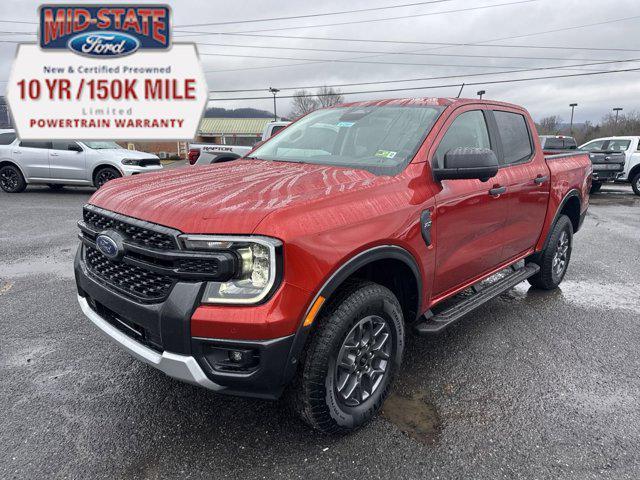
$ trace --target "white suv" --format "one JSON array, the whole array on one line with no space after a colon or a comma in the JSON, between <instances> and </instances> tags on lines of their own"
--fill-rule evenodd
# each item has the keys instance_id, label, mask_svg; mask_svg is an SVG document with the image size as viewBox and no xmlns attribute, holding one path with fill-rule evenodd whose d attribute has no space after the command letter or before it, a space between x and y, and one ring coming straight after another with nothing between
<instances>
[{"instance_id":1,"label":"white suv","mask_svg":"<svg viewBox=\"0 0 640 480\"><path fill-rule=\"evenodd\" d=\"M65 185L88 186L100 187L108 181L119 177L160 170L162 166L158 157L148 153L128 150L111 141L22 141L16 138L15 130L0 130L0 188L6 192L15 193L23 191L28 184L46 184L56 191Z\"/></svg>"}]
</instances>

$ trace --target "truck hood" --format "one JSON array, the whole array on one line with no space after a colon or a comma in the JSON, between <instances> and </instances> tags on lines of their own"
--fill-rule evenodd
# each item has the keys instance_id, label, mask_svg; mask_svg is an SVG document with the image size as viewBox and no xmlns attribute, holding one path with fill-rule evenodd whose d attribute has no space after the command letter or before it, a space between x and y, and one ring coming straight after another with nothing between
<instances>
[{"instance_id":1,"label":"truck hood","mask_svg":"<svg viewBox=\"0 0 640 480\"><path fill-rule=\"evenodd\" d=\"M303 208L310 203L330 196L337 197L360 189L372 187L379 178L367 171L328 166L254 160L238 160L233 162L216 164L209 166L182 168L155 174L151 173L113 180L97 191L89 201L93 205L129 216L174 228L186 233L251 234L264 217L275 210L286 207Z\"/></svg>"}]
</instances>

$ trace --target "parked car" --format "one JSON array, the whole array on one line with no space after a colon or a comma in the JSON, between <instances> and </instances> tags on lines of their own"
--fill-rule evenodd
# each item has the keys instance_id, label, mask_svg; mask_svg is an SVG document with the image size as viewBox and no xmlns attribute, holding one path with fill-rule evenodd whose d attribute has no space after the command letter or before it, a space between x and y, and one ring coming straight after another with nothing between
<instances>
[{"instance_id":1,"label":"parked car","mask_svg":"<svg viewBox=\"0 0 640 480\"><path fill-rule=\"evenodd\" d=\"M545 157L535 132L535 125L525 109L503 102L456 99L404 99L345 104L311 112L243 158L229 164L116 180L96 192L84 209L75 268L79 303L87 318L133 356L175 378L219 392L272 399L285 395L310 426L329 433L347 432L364 424L380 409L401 366L408 331L423 335L438 333L478 307L525 279L536 288L554 289L563 281L572 253L574 233L580 229L588 207L592 165L586 153L576 152Z\"/></svg>"},{"instance_id":2,"label":"parked car","mask_svg":"<svg viewBox=\"0 0 640 480\"><path fill-rule=\"evenodd\" d=\"M159 158L155 155L143 152L128 150L111 141L22 141L16 138L15 130L0 130L0 188L9 193L22 192L28 184L45 184L54 190L60 190L64 185L93 186L99 188L108 181L119 177L135 175L162 169Z\"/></svg>"},{"instance_id":3,"label":"parked car","mask_svg":"<svg viewBox=\"0 0 640 480\"><path fill-rule=\"evenodd\" d=\"M249 153L256 146L217 145L219 144L189 144L188 160L190 165L207 165L217 163L225 162L238 159ZM267 124L263 130L260 143L265 141L277 133L291 123L287 121L275 121Z\"/></svg>"},{"instance_id":4,"label":"parked car","mask_svg":"<svg viewBox=\"0 0 640 480\"><path fill-rule=\"evenodd\" d=\"M624 168L616 173L615 181L621 182L630 183L635 194L640 196L640 136L627 136L623 137L610 137L595 139L588 142L580 147L581 150L595 153L599 152L610 155L616 154L620 154L624 155Z\"/></svg>"},{"instance_id":5,"label":"parked car","mask_svg":"<svg viewBox=\"0 0 640 480\"><path fill-rule=\"evenodd\" d=\"M577 145L576 141L572 136L556 135L541 135L539 137L542 148L545 154L561 153L568 150L577 150Z\"/></svg>"}]
</instances>

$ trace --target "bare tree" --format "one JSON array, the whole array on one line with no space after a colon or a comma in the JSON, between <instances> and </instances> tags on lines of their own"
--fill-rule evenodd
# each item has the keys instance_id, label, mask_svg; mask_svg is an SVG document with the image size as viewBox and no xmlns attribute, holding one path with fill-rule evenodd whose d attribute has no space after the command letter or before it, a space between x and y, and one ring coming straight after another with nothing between
<instances>
[{"instance_id":1,"label":"bare tree","mask_svg":"<svg viewBox=\"0 0 640 480\"><path fill-rule=\"evenodd\" d=\"M316 93L317 97L317 101L320 107L329 107L344 102L344 98L340 91L332 87L322 86Z\"/></svg>"},{"instance_id":2,"label":"bare tree","mask_svg":"<svg viewBox=\"0 0 640 480\"><path fill-rule=\"evenodd\" d=\"M539 134L545 134L550 135L558 134L561 127L561 121L560 117L556 116L549 116L541 119L537 125Z\"/></svg>"},{"instance_id":3,"label":"bare tree","mask_svg":"<svg viewBox=\"0 0 640 480\"><path fill-rule=\"evenodd\" d=\"M306 90L297 90L294 94L292 102L292 109L290 115L291 119L296 119L318 108L318 101L314 98L313 94Z\"/></svg>"}]
</instances>

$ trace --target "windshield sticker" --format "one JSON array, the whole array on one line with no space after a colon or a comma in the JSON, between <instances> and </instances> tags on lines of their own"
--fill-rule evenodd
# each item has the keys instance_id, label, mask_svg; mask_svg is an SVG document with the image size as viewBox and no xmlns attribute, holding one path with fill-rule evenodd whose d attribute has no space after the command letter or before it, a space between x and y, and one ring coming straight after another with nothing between
<instances>
[{"instance_id":1,"label":"windshield sticker","mask_svg":"<svg viewBox=\"0 0 640 480\"><path fill-rule=\"evenodd\" d=\"M394 151L378 150L375 154L376 157L381 157L391 159L395 157L397 153L397 152Z\"/></svg>"},{"instance_id":2,"label":"windshield sticker","mask_svg":"<svg viewBox=\"0 0 640 480\"><path fill-rule=\"evenodd\" d=\"M337 123L337 127L351 127L356 123L354 122L346 122L342 121Z\"/></svg>"}]
</instances>

